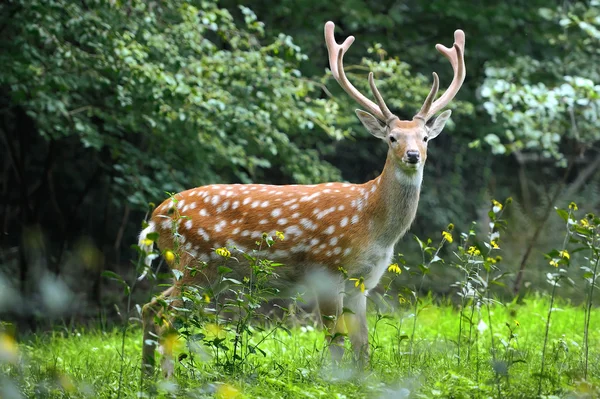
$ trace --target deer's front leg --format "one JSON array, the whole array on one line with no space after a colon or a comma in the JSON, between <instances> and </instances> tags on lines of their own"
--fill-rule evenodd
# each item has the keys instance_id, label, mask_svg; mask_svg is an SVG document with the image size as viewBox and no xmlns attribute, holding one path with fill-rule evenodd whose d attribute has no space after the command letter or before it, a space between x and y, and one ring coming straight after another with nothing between
<instances>
[{"instance_id":1,"label":"deer's front leg","mask_svg":"<svg viewBox=\"0 0 600 399\"><path fill-rule=\"evenodd\" d=\"M366 314L367 297L364 292L351 292L344 298L344 306L354 313L345 313L345 322L349 337L353 347L355 357L360 367L362 367L368 363L369 357L368 328ZM352 291L357 290L353 286Z\"/></svg>"},{"instance_id":2,"label":"deer's front leg","mask_svg":"<svg viewBox=\"0 0 600 399\"><path fill-rule=\"evenodd\" d=\"M327 331L329 344L329 348L332 360L335 363L339 363L343 357L344 351L344 343L345 325L342 313L343 305L343 296L340 294L332 298L324 299L319 299L319 308L323 325Z\"/></svg>"}]
</instances>

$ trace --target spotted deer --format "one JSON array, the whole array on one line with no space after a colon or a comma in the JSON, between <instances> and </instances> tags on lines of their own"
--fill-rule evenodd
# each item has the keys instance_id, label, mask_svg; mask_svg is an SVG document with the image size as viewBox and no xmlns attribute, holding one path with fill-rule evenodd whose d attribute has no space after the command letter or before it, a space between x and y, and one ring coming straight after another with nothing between
<instances>
[{"instance_id":1,"label":"spotted deer","mask_svg":"<svg viewBox=\"0 0 600 399\"><path fill-rule=\"evenodd\" d=\"M355 39L351 35L340 46L334 39L334 22L325 23L325 38L332 75L344 90L367 111L356 110L356 114L368 131L389 145L383 173L365 184L329 183L310 185L216 184L183 191L155 208L148 226L140 233L140 247L149 252L153 249L146 238L151 233L159 233L155 243L163 250L175 248L173 226L175 222L179 244L177 268L184 274L173 285L143 308L143 366L146 372L153 371L155 347L161 332L153 319L162 309L160 302L176 300L184 286L209 284L217 275L216 269L223 259L214 250L220 247L251 249L264 232L271 235L280 230L286 238L264 256L285 265L279 273L279 284L292 286L313 272L325 273L331 278L319 280L325 285L318 297L318 305L326 327L335 341L330 346L331 356L336 362L343 354L343 333L347 332L357 359L368 359L367 295L378 283L391 260L395 245L406 232L415 218L429 141L439 135L451 114L449 109L434 117L455 97L465 78L464 50L465 38L463 31L456 29L451 49L439 44L435 48L448 59L454 71L453 80L444 94L436 100L439 83L437 74L433 72L433 85L420 110L411 120L401 120L389 110L375 84L373 73L368 76L375 103L359 92L350 82L344 72L343 56ZM357 278L364 282L364 291L347 282L340 268L347 270L347 277ZM196 262L205 262L204 273L193 274L185 267ZM172 374L173 361L163 356L163 373ZM241 256L235 267L241 275L249 269ZM351 310L342 316L343 307Z\"/></svg>"}]
</instances>

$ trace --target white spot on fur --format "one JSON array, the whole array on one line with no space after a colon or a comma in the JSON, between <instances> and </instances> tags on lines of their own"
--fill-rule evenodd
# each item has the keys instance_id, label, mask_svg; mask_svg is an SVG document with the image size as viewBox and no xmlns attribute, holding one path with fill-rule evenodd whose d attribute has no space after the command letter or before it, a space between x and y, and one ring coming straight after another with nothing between
<instances>
[{"instance_id":1,"label":"white spot on fur","mask_svg":"<svg viewBox=\"0 0 600 399\"><path fill-rule=\"evenodd\" d=\"M294 199L291 199L283 203L284 206L288 206L292 204L298 200L296 198L292 198Z\"/></svg>"},{"instance_id":2,"label":"white spot on fur","mask_svg":"<svg viewBox=\"0 0 600 399\"><path fill-rule=\"evenodd\" d=\"M349 255L352 251L352 249L351 248L347 248L343 251L343 255L345 256Z\"/></svg>"},{"instance_id":3,"label":"white spot on fur","mask_svg":"<svg viewBox=\"0 0 600 399\"><path fill-rule=\"evenodd\" d=\"M294 253L304 252L308 249L305 245L299 244L291 248L291 252Z\"/></svg>"},{"instance_id":4,"label":"white spot on fur","mask_svg":"<svg viewBox=\"0 0 600 399\"><path fill-rule=\"evenodd\" d=\"M341 247L335 247L333 251L335 255L339 255L342 251Z\"/></svg>"},{"instance_id":5,"label":"white spot on fur","mask_svg":"<svg viewBox=\"0 0 600 399\"><path fill-rule=\"evenodd\" d=\"M297 212L291 215L293 216L290 217L294 218L298 218L300 215L301 214Z\"/></svg>"},{"instance_id":6,"label":"white spot on fur","mask_svg":"<svg viewBox=\"0 0 600 399\"><path fill-rule=\"evenodd\" d=\"M246 197L243 201L242 204L245 205L249 204L252 200L250 197Z\"/></svg>"},{"instance_id":7,"label":"white spot on fur","mask_svg":"<svg viewBox=\"0 0 600 399\"><path fill-rule=\"evenodd\" d=\"M264 208L266 208L269 204L269 202L268 201L264 201L261 203L261 207Z\"/></svg>"},{"instance_id":8,"label":"white spot on fur","mask_svg":"<svg viewBox=\"0 0 600 399\"><path fill-rule=\"evenodd\" d=\"M318 239L314 238L310 240L310 245L313 246L317 245L320 241Z\"/></svg>"},{"instance_id":9,"label":"white spot on fur","mask_svg":"<svg viewBox=\"0 0 600 399\"><path fill-rule=\"evenodd\" d=\"M335 246L338 242L338 237L332 237L329 242L330 247L331 246Z\"/></svg>"},{"instance_id":10,"label":"white spot on fur","mask_svg":"<svg viewBox=\"0 0 600 399\"><path fill-rule=\"evenodd\" d=\"M232 205L232 209L237 209L239 205L239 201L235 200L237 201L234 201Z\"/></svg>"},{"instance_id":11,"label":"white spot on fur","mask_svg":"<svg viewBox=\"0 0 600 399\"><path fill-rule=\"evenodd\" d=\"M196 202L192 202L189 206L190 206L190 210L191 208L192 210L196 208L197 205Z\"/></svg>"},{"instance_id":12,"label":"white spot on fur","mask_svg":"<svg viewBox=\"0 0 600 399\"><path fill-rule=\"evenodd\" d=\"M306 218L302 218L300 221L300 223L305 229L313 231L316 230L317 226L317 225L310 220Z\"/></svg>"},{"instance_id":13,"label":"white spot on fur","mask_svg":"<svg viewBox=\"0 0 600 399\"><path fill-rule=\"evenodd\" d=\"M260 225L264 225L268 223L268 220L264 219L260 220L259 223Z\"/></svg>"},{"instance_id":14,"label":"white spot on fur","mask_svg":"<svg viewBox=\"0 0 600 399\"><path fill-rule=\"evenodd\" d=\"M202 237L205 241L209 241L210 238L208 234L203 228L199 228L198 231L198 235Z\"/></svg>"},{"instance_id":15,"label":"white spot on fur","mask_svg":"<svg viewBox=\"0 0 600 399\"><path fill-rule=\"evenodd\" d=\"M332 225L330 226L326 229L324 231L325 234L333 234L335 230L335 226Z\"/></svg>"},{"instance_id":16,"label":"white spot on fur","mask_svg":"<svg viewBox=\"0 0 600 399\"><path fill-rule=\"evenodd\" d=\"M284 225L288 223L288 219L286 218L283 218L279 219L277 223L280 225Z\"/></svg>"},{"instance_id":17,"label":"white spot on fur","mask_svg":"<svg viewBox=\"0 0 600 399\"><path fill-rule=\"evenodd\" d=\"M208 216L208 212L204 209L202 209L199 211L199 215L202 216Z\"/></svg>"},{"instance_id":18,"label":"white spot on fur","mask_svg":"<svg viewBox=\"0 0 600 399\"><path fill-rule=\"evenodd\" d=\"M221 232L225 226L226 226L227 222L223 220L220 221L220 222L216 224L214 228L216 232Z\"/></svg>"},{"instance_id":19,"label":"white spot on fur","mask_svg":"<svg viewBox=\"0 0 600 399\"><path fill-rule=\"evenodd\" d=\"M352 216L351 220L351 224L357 224L359 220L359 219L358 215L353 215L355 216Z\"/></svg>"},{"instance_id":20,"label":"white spot on fur","mask_svg":"<svg viewBox=\"0 0 600 399\"><path fill-rule=\"evenodd\" d=\"M301 229L297 226L296 225L292 225L285 228L284 233L290 235L301 236L303 233Z\"/></svg>"},{"instance_id":21,"label":"white spot on fur","mask_svg":"<svg viewBox=\"0 0 600 399\"><path fill-rule=\"evenodd\" d=\"M292 204L294 205L290 206L290 209L293 210L297 209L299 208L299 204Z\"/></svg>"},{"instance_id":22,"label":"white spot on fur","mask_svg":"<svg viewBox=\"0 0 600 399\"><path fill-rule=\"evenodd\" d=\"M185 222L185 226L188 230L192 228L193 223L191 219Z\"/></svg>"},{"instance_id":23,"label":"white spot on fur","mask_svg":"<svg viewBox=\"0 0 600 399\"><path fill-rule=\"evenodd\" d=\"M348 217L343 217L341 221L340 222L340 227L343 227L347 226L349 220Z\"/></svg>"},{"instance_id":24,"label":"white spot on fur","mask_svg":"<svg viewBox=\"0 0 600 399\"><path fill-rule=\"evenodd\" d=\"M252 201L251 207L254 208L258 207L258 206L260 203L260 201L256 200L253 203Z\"/></svg>"},{"instance_id":25,"label":"white spot on fur","mask_svg":"<svg viewBox=\"0 0 600 399\"><path fill-rule=\"evenodd\" d=\"M306 202L312 200L316 198L320 195L320 192L316 192L312 194L307 196L303 196L300 200L300 202Z\"/></svg>"},{"instance_id":26,"label":"white spot on fur","mask_svg":"<svg viewBox=\"0 0 600 399\"><path fill-rule=\"evenodd\" d=\"M281 214L281 209L277 208L275 209L271 212L271 216L275 217L279 217Z\"/></svg>"}]
</instances>

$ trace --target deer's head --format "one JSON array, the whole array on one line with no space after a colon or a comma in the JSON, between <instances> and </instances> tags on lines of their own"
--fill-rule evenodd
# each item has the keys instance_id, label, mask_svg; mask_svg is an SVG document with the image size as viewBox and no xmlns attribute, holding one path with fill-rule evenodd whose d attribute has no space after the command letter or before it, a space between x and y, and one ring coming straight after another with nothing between
<instances>
[{"instance_id":1,"label":"deer's head","mask_svg":"<svg viewBox=\"0 0 600 399\"><path fill-rule=\"evenodd\" d=\"M374 81L373 72L369 73L369 83L377 103L375 103L359 92L346 77L343 67L343 56L354 40L353 36L348 37L340 46L334 39L334 23L330 21L325 24L325 38L328 50L330 67L333 76L343 89L363 107L368 111L356 110L357 115L365 127L375 136L387 142L390 149L389 153L400 168L407 173L415 172L423 166L427 157L427 143L440 134L451 114L451 110L446 110L436 117L434 116L451 102L458 92L464 80L466 72L464 61L465 36L463 30L456 30L454 35L455 39L452 49L439 44L435 48L446 57L450 62L454 71L454 76L452 82L446 91L439 99L435 100L439 86L439 79L437 74L433 72L433 85L431 90L419 112L410 120L401 120L389 110L377 88Z\"/></svg>"}]
</instances>

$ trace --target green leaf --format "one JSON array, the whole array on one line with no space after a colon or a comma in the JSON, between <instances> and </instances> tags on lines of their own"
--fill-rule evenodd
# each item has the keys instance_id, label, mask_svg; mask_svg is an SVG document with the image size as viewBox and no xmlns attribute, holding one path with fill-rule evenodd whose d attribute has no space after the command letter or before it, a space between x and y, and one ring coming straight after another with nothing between
<instances>
[{"instance_id":1,"label":"green leaf","mask_svg":"<svg viewBox=\"0 0 600 399\"><path fill-rule=\"evenodd\" d=\"M566 222L569 220L569 213L565 210L563 209L555 208L556 211L559 216Z\"/></svg>"}]
</instances>

